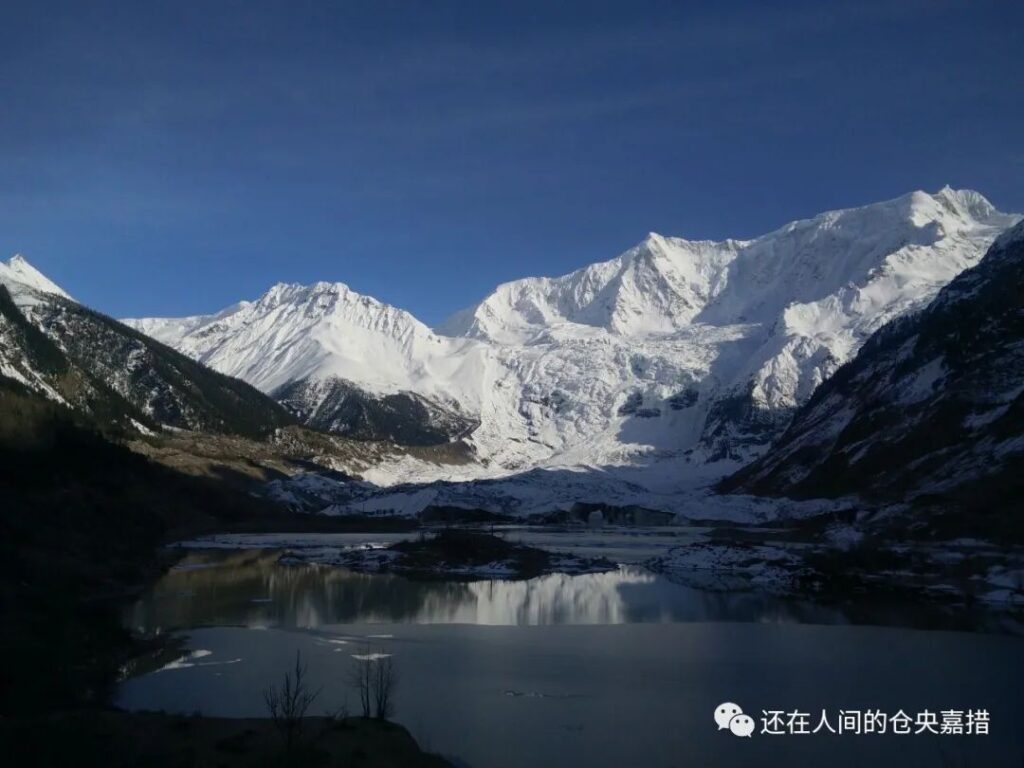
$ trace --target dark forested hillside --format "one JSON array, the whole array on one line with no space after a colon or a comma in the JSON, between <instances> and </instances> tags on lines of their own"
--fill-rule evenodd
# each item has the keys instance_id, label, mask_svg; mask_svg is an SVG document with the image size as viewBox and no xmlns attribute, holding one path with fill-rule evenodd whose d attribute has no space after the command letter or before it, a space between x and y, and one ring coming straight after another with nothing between
<instances>
[{"instance_id":1,"label":"dark forested hillside","mask_svg":"<svg viewBox=\"0 0 1024 768\"><path fill-rule=\"evenodd\" d=\"M9 660L0 671L0 715L102 700L105 686L110 684L130 640L117 618L118 598L156 573L160 563L153 551L170 535L215 521L222 525L272 510L267 504L216 480L187 477L154 463L101 436L82 416L35 395L14 380L0 376L0 614L5 618L0 633L0 655Z\"/></svg>"}]
</instances>

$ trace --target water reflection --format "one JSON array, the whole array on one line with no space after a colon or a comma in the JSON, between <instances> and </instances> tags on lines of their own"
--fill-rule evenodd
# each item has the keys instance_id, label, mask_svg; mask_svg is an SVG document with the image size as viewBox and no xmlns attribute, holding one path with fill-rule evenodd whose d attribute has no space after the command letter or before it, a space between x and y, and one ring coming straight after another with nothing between
<instances>
[{"instance_id":1,"label":"water reflection","mask_svg":"<svg viewBox=\"0 0 1024 768\"><path fill-rule=\"evenodd\" d=\"M745 740L721 735L712 726L709 712L726 696L756 710L772 707L934 710L944 706L986 707L1001 724L1021 722L1020 640L992 635L807 624L925 623L906 605L831 608L747 592L709 592L676 584L632 566L602 575L545 577L521 582L417 582L394 576L356 574L329 566L278 566L279 551L205 551L188 556L133 607L125 620L145 631L184 629L165 657L153 660L153 672L124 681L116 703L125 708L244 717L265 716L261 693L300 652L324 693L316 702L325 714L353 701L344 681L350 658L363 648L395 655L402 677L397 715L423 745L481 768L650 765L844 765L901 766L937 764L935 740L874 737L844 741L839 761L833 738L757 740L755 761ZM1018 728L994 728L990 738L966 741L949 765L1019 766L1024 747ZM247 631L234 626L307 630L323 627L320 631Z\"/></svg>"},{"instance_id":2,"label":"water reflection","mask_svg":"<svg viewBox=\"0 0 1024 768\"><path fill-rule=\"evenodd\" d=\"M377 623L516 625L595 624L719 620L845 623L843 615L822 607L742 593L715 593L680 586L632 565L604 574L575 575L555 574L524 581L415 581L392 575L368 575L324 565L280 566L277 551L203 551L192 553L167 574L130 611L125 623L141 632L160 632L204 626L282 627L308 629L330 624Z\"/></svg>"}]
</instances>

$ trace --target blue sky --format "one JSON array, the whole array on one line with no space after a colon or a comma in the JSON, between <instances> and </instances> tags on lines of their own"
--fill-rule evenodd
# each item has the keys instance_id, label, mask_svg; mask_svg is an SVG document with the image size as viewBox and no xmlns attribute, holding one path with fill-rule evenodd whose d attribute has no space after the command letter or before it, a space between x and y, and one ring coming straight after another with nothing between
<instances>
[{"instance_id":1,"label":"blue sky","mask_svg":"<svg viewBox=\"0 0 1024 768\"><path fill-rule=\"evenodd\" d=\"M978 189L1004 210L1024 212L1024 3L1005 1L667 3L539 2L226 2L0 2L0 255L20 252L81 300L115 316L197 313L256 296L276 281L340 280L433 323L481 297L500 281L536 274L558 274L617 254L651 231L696 238L749 237L826 209L860 204L946 184Z\"/></svg>"}]
</instances>

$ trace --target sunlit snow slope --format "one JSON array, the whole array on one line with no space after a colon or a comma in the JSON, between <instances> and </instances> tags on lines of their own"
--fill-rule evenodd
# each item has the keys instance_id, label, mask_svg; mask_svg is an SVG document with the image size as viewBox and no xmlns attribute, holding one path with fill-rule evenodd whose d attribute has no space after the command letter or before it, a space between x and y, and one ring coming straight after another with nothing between
<instances>
[{"instance_id":1,"label":"sunlit snow slope","mask_svg":"<svg viewBox=\"0 0 1024 768\"><path fill-rule=\"evenodd\" d=\"M539 467L612 467L662 487L701 485L760 455L819 384L852 355L872 332L897 315L921 308L952 278L977 262L996 236L1020 218L1000 213L979 193L945 188L934 194L915 192L890 201L828 213L792 223L754 240L692 241L653 234L620 256L557 278L528 278L501 285L478 305L460 312L434 332L408 313L355 293L342 284L278 285L254 302L243 302L212 316L133 320L128 323L223 372L243 378L269 393L295 381L341 379L378 395L410 391L480 420L470 439L481 462L465 468L409 466L376 472L375 481L493 476Z\"/></svg>"}]
</instances>

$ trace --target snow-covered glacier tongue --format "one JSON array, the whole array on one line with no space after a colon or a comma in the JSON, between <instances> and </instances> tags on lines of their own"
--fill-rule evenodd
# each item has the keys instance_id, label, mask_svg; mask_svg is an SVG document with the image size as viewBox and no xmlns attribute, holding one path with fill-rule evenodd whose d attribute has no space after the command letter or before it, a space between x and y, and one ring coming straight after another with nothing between
<instances>
[{"instance_id":1,"label":"snow-covered glacier tongue","mask_svg":"<svg viewBox=\"0 0 1024 768\"><path fill-rule=\"evenodd\" d=\"M429 504L487 507L489 497L501 508L523 511L584 501L617 502L663 508L678 507L680 492L704 487L759 456L787 425L792 414L836 368L851 358L870 334L896 316L923 308L955 275L977 263L996 236L1021 218L999 212L979 193L946 188L934 194L915 192L890 201L820 214L751 240L694 241L652 234L624 254L559 277L527 278L504 284L433 331L408 313L356 293L341 284L278 285L259 298L204 317L126 321L220 371L242 378L269 393L300 392L302 406L318 414L319 426L350 432L352 401L324 382L337 381L362 393L363 414L399 393L426 406L400 408L397 419L432 420L433 428L388 422L390 430L467 441L476 455L474 462L440 465L405 457L369 470L363 490L334 499L364 508L415 510ZM334 414L334 402L348 403L349 412Z\"/></svg>"}]
</instances>

